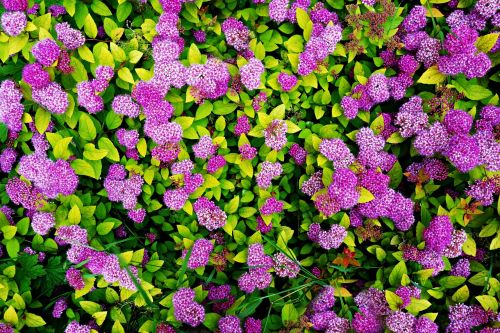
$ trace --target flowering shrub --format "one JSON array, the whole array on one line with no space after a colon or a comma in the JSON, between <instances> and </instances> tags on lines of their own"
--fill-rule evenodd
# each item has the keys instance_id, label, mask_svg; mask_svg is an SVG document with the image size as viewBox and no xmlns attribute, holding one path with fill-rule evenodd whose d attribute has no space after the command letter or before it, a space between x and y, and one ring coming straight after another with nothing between
<instances>
[{"instance_id":1,"label":"flowering shrub","mask_svg":"<svg viewBox=\"0 0 500 333\"><path fill-rule=\"evenodd\" d=\"M500 110L496 86L498 81L500 6L498 0L439 0L403 1L377 0L268 0L239 1L177 0L1 0L0 62L0 332L189 332L196 331L227 332L427 333L498 332L500 220Z\"/></svg>"}]
</instances>

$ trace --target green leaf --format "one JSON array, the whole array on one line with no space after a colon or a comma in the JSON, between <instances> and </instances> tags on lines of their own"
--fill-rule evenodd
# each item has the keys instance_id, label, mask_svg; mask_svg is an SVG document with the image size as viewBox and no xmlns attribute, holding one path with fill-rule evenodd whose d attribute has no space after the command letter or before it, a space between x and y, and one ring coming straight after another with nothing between
<instances>
[{"instance_id":1,"label":"green leaf","mask_svg":"<svg viewBox=\"0 0 500 333\"><path fill-rule=\"evenodd\" d=\"M493 94L491 91L481 85L473 84L468 81L462 76L461 77L457 77L457 79L452 81L452 83L459 92L464 94L468 98L472 100L481 100L489 97Z\"/></svg>"},{"instance_id":2,"label":"green leaf","mask_svg":"<svg viewBox=\"0 0 500 333\"><path fill-rule=\"evenodd\" d=\"M62 159L67 160L71 154L71 152L68 147L72 140L72 137L68 137L57 141L57 142L54 147L53 152L55 158L58 159Z\"/></svg>"},{"instance_id":3,"label":"green leaf","mask_svg":"<svg viewBox=\"0 0 500 333\"><path fill-rule=\"evenodd\" d=\"M97 149L94 144L89 143L84 146L84 150L83 155L86 160L100 160L107 156L108 152L107 150L103 149Z\"/></svg>"},{"instance_id":4,"label":"green leaf","mask_svg":"<svg viewBox=\"0 0 500 333\"><path fill-rule=\"evenodd\" d=\"M77 159L71 162L71 166L74 170L77 175L81 175L90 177L96 179L97 179L95 172L92 166L86 161L81 159Z\"/></svg>"},{"instance_id":5,"label":"green leaf","mask_svg":"<svg viewBox=\"0 0 500 333\"><path fill-rule=\"evenodd\" d=\"M17 231L17 227L15 226L8 225L2 227L1 230L3 234L4 239L10 240L11 239L14 237Z\"/></svg>"},{"instance_id":6,"label":"green leaf","mask_svg":"<svg viewBox=\"0 0 500 333\"><path fill-rule=\"evenodd\" d=\"M76 0L63 0L63 4L66 9L67 13L71 16L73 17L75 13Z\"/></svg>"},{"instance_id":7,"label":"green leaf","mask_svg":"<svg viewBox=\"0 0 500 333\"><path fill-rule=\"evenodd\" d=\"M13 258L17 257L18 253L20 249L19 241L15 238L13 238L9 240L8 241L6 244L7 254L8 252L9 257Z\"/></svg>"},{"instance_id":8,"label":"green leaf","mask_svg":"<svg viewBox=\"0 0 500 333\"><path fill-rule=\"evenodd\" d=\"M366 203L371 201L375 198L373 194L368 190L366 188L362 187L360 191L360 196L358 202L359 203Z\"/></svg>"},{"instance_id":9,"label":"green leaf","mask_svg":"<svg viewBox=\"0 0 500 333\"><path fill-rule=\"evenodd\" d=\"M27 313L24 314L25 318L25 322L28 327L40 327L45 325L46 323L42 317L35 314L25 312Z\"/></svg>"},{"instance_id":10,"label":"green leaf","mask_svg":"<svg viewBox=\"0 0 500 333\"><path fill-rule=\"evenodd\" d=\"M3 317L5 321L6 322L14 325L17 324L18 320L18 316L15 310L12 306L9 306L7 310L5 312Z\"/></svg>"},{"instance_id":11,"label":"green leaf","mask_svg":"<svg viewBox=\"0 0 500 333\"><path fill-rule=\"evenodd\" d=\"M393 292L389 290L385 290L385 297L390 308L394 311L398 311L403 304L402 298Z\"/></svg>"},{"instance_id":12,"label":"green leaf","mask_svg":"<svg viewBox=\"0 0 500 333\"><path fill-rule=\"evenodd\" d=\"M47 129L51 119L51 113L41 108L38 108L35 115L35 124L37 131L41 134L43 134L46 130Z\"/></svg>"},{"instance_id":13,"label":"green leaf","mask_svg":"<svg viewBox=\"0 0 500 333\"><path fill-rule=\"evenodd\" d=\"M483 52L486 53L490 51L495 45L498 39L500 34L498 32L496 33L492 33L481 36L476 40L475 44L479 52Z\"/></svg>"},{"instance_id":14,"label":"green leaf","mask_svg":"<svg viewBox=\"0 0 500 333\"><path fill-rule=\"evenodd\" d=\"M125 21L128 18L132 11L132 4L129 2L123 2L118 6L116 14L118 21L121 22Z\"/></svg>"},{"instance_id":15,"label":"green leaf","mask_svg":"<svg viewBox=\"0 0 500 333\"><path fill-rule=\"evenodd\" d=\"M118 77L124 81L129 83L134 84L135 82L135 81L132 74L128 68L124 67L118 71Z\"/></svg>"},{"instance_id":16,"label":"green leaf","mask_svg":"<svg viewBox=\"0 0 500 333\"><path fill-rule=\"evenodd\" d=\"M428 308L432 305L428 300L424 299L417 299L412 297L410 303L406 308L407 311L416 316L419 312L424 310Z\"/></svg>"},{"instance_id":17,"label":"green leaf","mask_svg":"<svg viewBox=\"0 0 500 333\"><path fill-rule=\"evenodd\" d=\"M488 295L481 295L475 297L479 302L483 308L484 310L488 311L490 310L494 312L497 312L498 308L498 302L496 298L492 296Z\"/></svg>"},{"instance_id":18,"label":"green leaf","mask_svg":"<svg viewBox=\"0 0 500 333\"><path fill-rule=\"evenodd\" d=\"M89 115L85 113L82 113L79 120L79 129L78 131L81 137L85 140L90 141L94 140L97 134L95 125Z\"/></svg>"},{"instance_id":19,"label":"green leaf","mask_svg":"<svg viewBox=\"0 0 500 333\"><path fill-rule=\"evenodd\" d=\"M392 286L396 286L400 285L402 276L408 273L406 265L404 261L400 261L399 263L395 265L389 276L389 282Z\"/></svg>"},{"instance_id":20,"label":"green leaf","mask_svg":"<svg viewBox=\"0 0 500 333\"><path fill-rule=\"evenodd\" d=\"M90 6L93 12L101 16L111 16L112 14L108 7L107 8L106 4L98 0L93 0L91 6Z\"/></svg>"},{"instance_id":21,"label":"green leaf","mask_svg":"<svg viewBox=\"0 0 500 333\"><path fill-rule=\"evenodd\" d=\"M232 199L225 205L224 210L227 214L232 214L236 212L238 208L239 204L239 196L236 196Z\"/></svg>"},{"instance_id":22,"label":"green leaf","mask_svg":"<svg viewBox=\"0 0 500 333\"><path fill-rule=\"evenodd\" d=\"M462 249L464 253L471 256L475 256L476 254L476 243L475 241L470 234L467 234L467 239L462 246Z\"/></svg>"},{"instance_id":23,"label":"green leaf","mask_svg":"<svg viewBox=\"0 0 500 333\"><path fill-rule=\"evenodd\" d=\"M70 224L75 225L73 224L78 224L81 220L81 213L79 207L76 205L74 205L70 210L68 214L68 220Z\"/></svg>"},{"instance_id":24,"label":"green leaf","mask_svg":"<svg viewBox=\"0 0 500 333\"><path fill-rule=\"evenodd\" d=\"M302 52L304 48L303 45L304 40L303 40L302 36L298 35L294 35L288 39L284 44L286 48L287 48L289 52L298 53Z\"/></svg>"},{"instance_id":25,"label":"green leaf","mask_svg":"<svg viewBox=\"0 0 500 333\"><path fill-rule=\"evenodd\" d=\"M90 301L80 301L79 303L82 309L91 315L94 314L94 313L102 310L101 305L97 303Z\"/></svg>"},{"instance_id":26,"label":"green leaf","mask_svg":"<svg viewBox=\"0 0 500 333\"><path fill-rule=\"evenodd\" d=\"M452 289L457 287L464 283L466 280L466 278L465 277L457 276L446 276L448 277L444 277L439 280L439 284L443 287L448 289Z\"/></svg>"},{"instance_id":27,"label":"green leaf","mask_svg":"<svg viewBox=\"0 0 500 333\"><path fill-rule=\"evenodd\" d=\"M283 307L282 309L281 316L283 324L286 325L297 321L299 317L298 311L296 310L295 306L291 303L286 303Z\"/></svg>"},{"instance_id":28,"label":"green leaf","mask_svg":"<svg viewBox=\"0 0 500 333\"><path fill-rule=\"evenodd\" d=\"M452 300L457 303L464 303L469 297L469 290L467 286L468 285L464 285L455 292L452 296Z\"/></svg>"},{"instance_id":29,"label":"green leaf","mask_svg":"<svg viewBox=\"0 0 500 333\"><path fill-rule=\"evenodd\" d=\"M439 71L437 65L436 65L429 67L421 76L417 82L417 83L428 84L435 84L433 85L443 82L446 78L446 76L440 72Z\"/></svg>"},{"instance_id":30,"label":"green leaf","mask_svg":"<svg viewBox=\"0 0 500 333\"><path fill-rule=\"evenodd\" d=\"M71 65L74 69L71 75L76 82L80 82L85 81L89 78L88 77L87 71L82 63L76 58L75 57L71 57L70 63Z\"/></svg>"},{"instance_id":31,"label":"green leaf","mask_svg":"<svg viewBox=\"0 0 500 333\"><path fill-rule=\"evenodd\" d=\"M85 60L90 63L94 63L95 61L92 51L85 45L82 46L78 48L78 53L83 60Z\"/></svg>"},{"instance_id":32,"label":"green leaf","mask_svg":"<svg viewBox=\"0 0 500 333\"><path fill-rule=\"evenodd\" d=\"M98 29L97 31L97 26L95 22L90 14L87 14L84 21L84 31L87 36L91 38L95 38L97 35Z\"/></svg>"},{"instance_id":33,"label":"green leaf","mask_svg":"<svg viewBox=\"0 0 500 333\"><path fill-rule=\"evenodd\" d=\"M188 54L188 59L190 64L197 64L201 63L201 53L195 43L192 43L189 49Z\"/></svg>"},{"instance_id":34,"label":"green leaf","mask_svg":"<svg viewBox=\"0 0 500 333\"><path fill-rule=\"evenodd\" d=\"M219 321L221 317L219 314L215 313L207 313L204 320L203 325L209 329L210 331L215 332L218 326L218 321Z\"/></svg>"},{"instance_id":35,"label":"green leaf","mask_svg":"<svg viewBox=\"0 0 500 333\"><path fill-rule=\"evenodd\" d=\"M119 162L120 158L119 152L118 151L111 140L105 137L101 137L98 141L98 147L103 150L107 150L106 158L110 160L115 162Z\"/></svg>"},{"instance_id":36,"label":"green leaf","mask_svg":"<svg viewBox=\"0 0 500 333\"><path fill-rule=\"evenodd\" d=\"M206 100L205 99L204 103L199 106L196 112L195 119L196 120L197 120L205 118L210 115L213 109L213 105L210 101Z\"/></svg>"},{"instance_id":37,"label":"green leaf","mask_svg":"<svg viewBox=\"0 0 500 333\"><path fill-rule=\"evenodd\" d=\"M114 227L114 222L103 222L99 224L98 224L96 228L98 234L101 235L107 235Z\"/></svg>"},{"instance_id":38,"label":"green leaf","mask_svg":"<svg viewBox=\"0 0 500 333\"><path fill-rule=\"evenodd\" d=\"M117 128L120 127L121 124L123 120L121 116L113 112L108 112L106 116L105 122L108 129L112 130Z\"/></svg>"}]
</instances>

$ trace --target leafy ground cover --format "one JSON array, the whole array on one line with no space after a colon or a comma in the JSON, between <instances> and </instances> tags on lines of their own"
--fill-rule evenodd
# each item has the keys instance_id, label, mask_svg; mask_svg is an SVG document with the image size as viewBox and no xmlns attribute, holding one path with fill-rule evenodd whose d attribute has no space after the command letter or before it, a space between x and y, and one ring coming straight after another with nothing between
<instances>
[{"instance_id":1,"label":"leafy ground cover","mask_svg":"<svg viewBox=\"0 0 500 333\"><path fill-rule=\"evenodd\" d=\"M204 331L226 333L289 332L366 333L499 332L498 297L500 293L498 250L500 246L500 116L498 82L500 5L498 0L438 0L404 1L376 0L254 0L250 1L110 0L1 0L0 64L0 332L185 332Z\"/></svg>"}]
</instances>

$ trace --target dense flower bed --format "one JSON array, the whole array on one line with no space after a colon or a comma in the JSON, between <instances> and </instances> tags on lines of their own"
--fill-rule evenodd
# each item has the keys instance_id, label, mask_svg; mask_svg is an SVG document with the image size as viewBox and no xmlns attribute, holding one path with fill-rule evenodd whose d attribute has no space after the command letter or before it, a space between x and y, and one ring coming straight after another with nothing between
<instances>
[{"instance_id":1,"label":"dense flower bed","mask_svg":"<svg viewBox=\"0 0 500 333\"><path fill-rule=\"evenodd\" d=\"M0 62L0 332L184 332L205 331L225 333L291 332L368 333L499 332L498 298L500 294L498 253L500 238L500 114L498 84L500 5L498 0L438 0L404 1L376 0L193 0L62 0L1 0Z\"/></svg>"}]
</instances>

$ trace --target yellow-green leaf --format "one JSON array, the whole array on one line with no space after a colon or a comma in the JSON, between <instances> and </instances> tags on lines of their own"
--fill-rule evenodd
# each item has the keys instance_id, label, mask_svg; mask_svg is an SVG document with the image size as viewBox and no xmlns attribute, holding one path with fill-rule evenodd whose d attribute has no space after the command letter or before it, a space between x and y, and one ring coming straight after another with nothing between
<instances>
[{"instance_id":1,"label":"yellow-green leaf","mask_svg":"<svg viewBox=\"0 0 500 333\"><path fill-rule=\"evenodd\" d=\"M118 71L118 77L124 81L129 83L134 84L135 82L132 74L128 68L124 67Z\"/></svg>"},{"instance_id":2,"label":"yellow-green leaf","mask_svg":"<svg viewBox=\"0 0 500 333\"><path fill-rule=\"evenodd\" d=\"M497 312L498 308L498 302L496 298L492 296L488 295L482 295L474 297L479 301L479 302L484 309L485 311L492 310L493 312Z\"/></svg>"},{"instance_id":3,"label":"yellow-green leaf","mask_svg":"<svg viewBox=\"0 0 500 333\"><path fill-rule=\"evenodd\" d=\"M493 48L497 41L499 37L500 33L492 33L482 36L481 36L476 40L475 44L478 50L478 51L486 53L490 51Z\"/></svg>"},{"instance_id":4,"label":"yellow-green leaf","mask_svg":"<svg viewBox=\"0 0 500 333\"><path fill-rule=\"evenodd\" d=\"M12 306L9 306L7 310L5 312L3 317L6 322L12 324L17 324L18 320L18 316L15 310Z\"/></svg>"},{"instance_id":5,"label":"yellow-green leaf","mask_svg":"<svg viewBox=\"0 0 500 333\"><path fill-rule=\"evenodd\" d=\"M440 72L439 71L436 64L433 66L429 67L421 76L417 82L419 83L426 84L437 84L443 82L446 78L446 76Z\"/></svg>"},{"instance_id":6,"label":"yellow-green leaf","mask_svg":"<svg viewBox=\"0 0 500 333\"><path fill-rule=\"evenodd\" d=\"M25 313L25 322L28 327L40 327L45 325L46 323L42 317L38 315L30 313Z\"/></svg>"}]
</instances>

